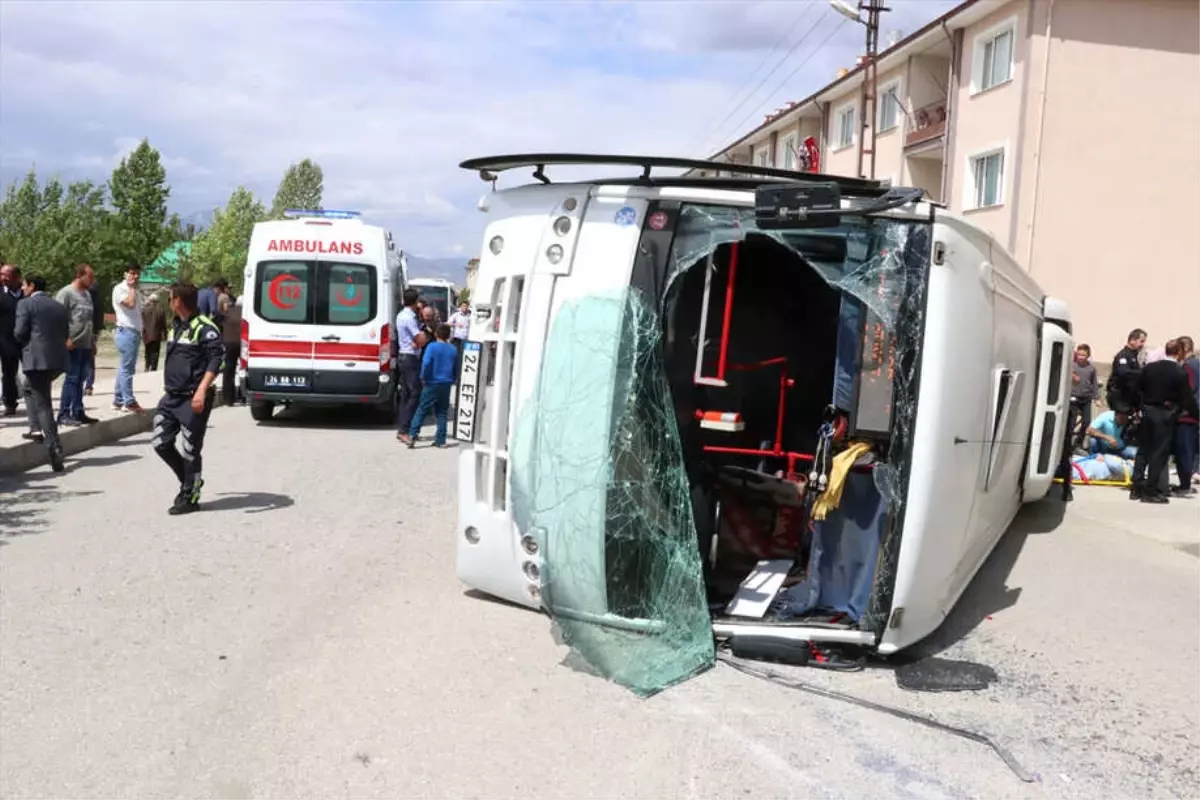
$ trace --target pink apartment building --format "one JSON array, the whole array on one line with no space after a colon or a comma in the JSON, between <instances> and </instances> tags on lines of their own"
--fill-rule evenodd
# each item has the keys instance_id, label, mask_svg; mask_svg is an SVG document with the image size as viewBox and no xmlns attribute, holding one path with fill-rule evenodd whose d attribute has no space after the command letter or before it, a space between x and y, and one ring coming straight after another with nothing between
<instances>
[{"instance_id":1,"label":"pink apartment building","mask_svg":"<svg viewBox=\"0 0 1200 800\"><path fill-rule=\"evenodd\" d=\"M1091 343L1098 361L1107 362L1134 326L1149 330L1152 346L1182 333L1200 339L1200 0L969 0L879 54L874 177L925 189L929 196L986 228L1051 293L1071 302L1076 340ZM717 160L799 169L806 137L819 143L821 173L858 176L863 134L864 70L859 67L774 117L712 157ZM869 172L869 156L863 157L861 170Z\"/></svg>"}]
</instances>

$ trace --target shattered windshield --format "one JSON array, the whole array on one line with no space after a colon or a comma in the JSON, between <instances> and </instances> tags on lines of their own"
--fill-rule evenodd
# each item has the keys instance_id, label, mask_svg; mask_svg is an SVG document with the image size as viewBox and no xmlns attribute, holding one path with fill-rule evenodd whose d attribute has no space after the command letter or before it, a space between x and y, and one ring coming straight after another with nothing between
<instances>
[{"instance_id":1,"label":"shattered windshield","mask_svg":"<svg viewBox=\"0 0 1200 800\"><path fill-rule=\"evenodd\" d=\"M634 283L658 287L651 293L633 286L565 301L552 321L535 390L517 414L510 446L513 519L521 531L534 535L541 555L541 596L568 646L600 674L646 697L711 666L715 653L706 585L708 532L714 509L698 488L705 480L685 429L693 411L666 361L673 349L663 334L699 338L697 330L670 331L668 301L676 281L697 270L712 269L712 255L719 247L764 236L803 258L824 284L862 310L850 337L861 342L849 360L839 359L825 403L866 397L859 385L874 380L887 390L873 401L891 443L873 472L874 483L891 519L876 552L884 590L861 597L863 627L877 627L890 606L891 581L885 573L894 565L915 402L916 345L922 328L924 283L927 269L928 224L906 220L849 220L837 228L796 231L759 231L752 209L693 205L680 209L670 252L655 279Z\"/></svg>"}]
</instances>

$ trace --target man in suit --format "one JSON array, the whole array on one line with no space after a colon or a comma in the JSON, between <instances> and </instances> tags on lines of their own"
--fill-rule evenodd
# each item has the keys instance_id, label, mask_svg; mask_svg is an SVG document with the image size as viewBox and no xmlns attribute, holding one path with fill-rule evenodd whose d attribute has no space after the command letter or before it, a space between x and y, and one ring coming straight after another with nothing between
<instances>
[{"instance_id":1,"label":"man in suit","mask_svg":"<svg viewBox=\"0 0 1200 800\"><path fill-rule=\"evenodd\" d=\"M6 264L0 267L0 398L2 402L0 409L0 416L10 416L16 413L18 398L18 375L21 353L14 336L15 321L17 305L22 296L19 268Z\"/></svg>"},{"instance_id":2,"label":"man in suit","mask_svg":"<svg viewBox=\"0 0 1200 800\"><path fill-rule=\"evenodd\" d=\"M45 280L41 276L31 275L25 281L25 297L18 303L15 324L15 338L22 348L22 366L25 374L26 398L32 425L35 421L49 452L51 465L55 472L64 471L63 452L59 441L51 394L53 381L68 368L69 313L65 307L45 293Z\"/></svg>"}]
</instances>

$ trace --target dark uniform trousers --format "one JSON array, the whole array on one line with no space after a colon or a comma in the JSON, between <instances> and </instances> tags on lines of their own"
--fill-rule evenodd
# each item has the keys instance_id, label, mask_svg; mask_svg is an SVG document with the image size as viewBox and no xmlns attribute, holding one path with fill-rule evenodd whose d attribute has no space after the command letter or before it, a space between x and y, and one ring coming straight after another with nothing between
<instances>
[{"instance_id":1,"label":"dark uniform trousers","mask_svg":"<svg viewBox=\"0 0 1200 800\"><path fill-rule=\"evenodd\" d=\"M177 319L167 343L163 372L165 393L155 410L152 442L154 449L179 479L180 491L177 501L185 503L197 503L202 483L202 451L209 417L215 402L215 387L210 385L206 392L202 411L196 412L192 407L193 396L207 374L218 375L224 354L219 329L211 319L197 313L185 322Z\"/></svg>"},{"instance_id":2,"label":"dark uniform trousers","mask_svg":"<svg viewBox=\"0 0 1200 800\"><path fill-rule=\"evenodd\" d=\"M191 405L193 393L164 394L157 406L154 419L153 448L179 478L182 494L193 495L200 486L202 470L202 450L210 414L214 406L215 390L211 388L206 392L204 409L196 414ZM177 448L177 438L183 439Z\"/></svg>"},{"instance_id":3,"label":"dark uniform trousers","mask_svg":"<svg viewBox=\"0 0 1200 800\"><path fill-rule=\"evenodd\" d=\"M1176 417L1175 411L1161 405L1147 405L1142 408L1138 437L1138 450L1135 460L1132 479L1136 491L1149 495L1162 494L1167 463L1173 442Z\"/></svg>"}]
</instances>

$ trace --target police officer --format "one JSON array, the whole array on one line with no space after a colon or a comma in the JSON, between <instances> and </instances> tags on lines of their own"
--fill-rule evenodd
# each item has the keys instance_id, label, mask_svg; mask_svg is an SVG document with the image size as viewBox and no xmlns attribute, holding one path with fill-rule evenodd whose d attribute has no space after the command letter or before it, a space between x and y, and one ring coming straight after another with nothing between
<instances>
[{"instance_id":1,"label":"police officer","mask_svg":"<svg viewBox=\"0 0 1200 800\"><path fill-rule=\"evenodd\" d=\"M1147 333L1141 329L1135 329L1129 333L1126 346L1119 351L1114 358L1110 375L1106 387L1106 401L1109 408L1114 411L1129 414L1138 407L1138 387L1141 368L1140 356L1147 338Z\"/></svg>"},{"instance_id":2,"label":"police officer","mask_svg":"<svg viewBox=\"0 0 1200 800\"><path fill-rule=\"evenodd\" d=\"M165 393L158 405L154 420L153 448L179 478L180 490L168 512L174 516L199 510L199 499L203 482L201 476L201 452L208 421L214 402L213 384L218 375L224 355L221 331L211 318L198 313L198 295L196 287L187 283L176 283L170 290L170 307L175 316L167 341L163 375ZM182 455L175 445L178 434L182 434Z\"/></svg>"}]
</instances>

